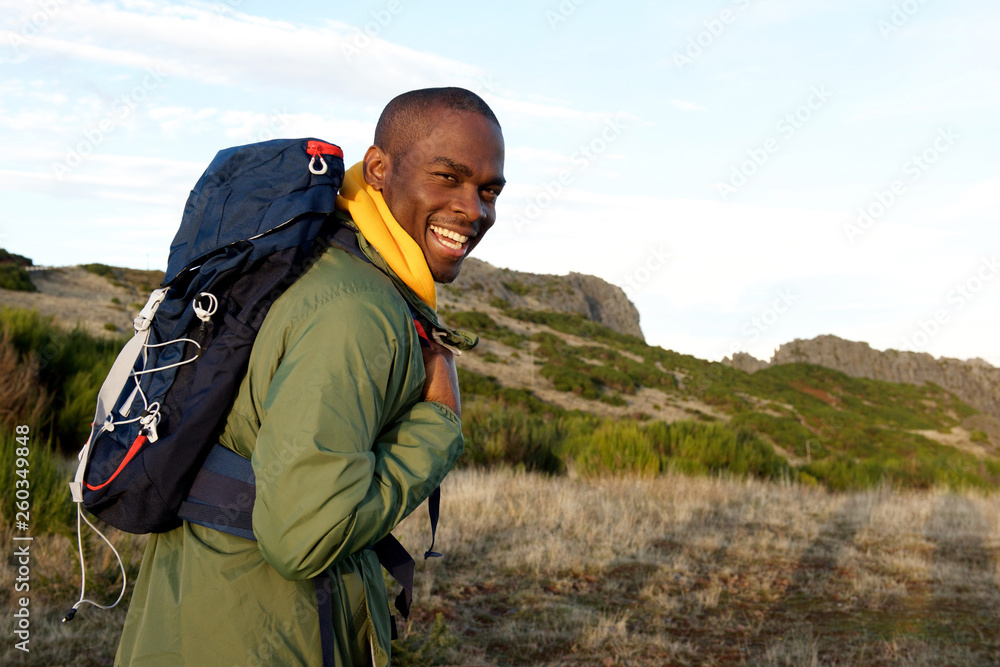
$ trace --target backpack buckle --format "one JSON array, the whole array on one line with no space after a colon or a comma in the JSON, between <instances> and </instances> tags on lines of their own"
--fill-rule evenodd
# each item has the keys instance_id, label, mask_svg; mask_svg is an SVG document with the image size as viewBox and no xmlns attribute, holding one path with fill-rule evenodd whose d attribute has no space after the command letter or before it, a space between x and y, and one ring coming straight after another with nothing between
<instances>
[{"instance_id":1,"label":"backpack buckle","mask_svg":"<svg viewBox=\"0 0 1000 667\"><path fill-rule=\"evenodd\" d=\"M135 318L133 322L135 331L138 333L147 330L161 302L164 300L169 288L162 288L152 291L146 304Z\"/></svg>"}]
</instances>

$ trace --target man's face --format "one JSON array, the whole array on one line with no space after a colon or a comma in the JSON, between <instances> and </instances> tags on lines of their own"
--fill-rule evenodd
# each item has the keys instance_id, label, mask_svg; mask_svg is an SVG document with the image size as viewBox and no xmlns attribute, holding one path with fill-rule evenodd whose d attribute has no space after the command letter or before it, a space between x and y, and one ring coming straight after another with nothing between
<instances>
[{"instance_id":1,"label":"man's face","mask_svg":"<svg viewBox=\"0 0 1000 667\"><path fill-rule=\"evenodd\" d=\"M401 159L394 159L372 146L365 157L365 176L374 189L381 191L393 216L421 248L434 280L443 283L452 282L458 275L463 261L495 222L495 202L503 186L504 144L500 128L476 113L442 110L438 116L431 132L411 146Z\"/></svg>"}]
</instances>

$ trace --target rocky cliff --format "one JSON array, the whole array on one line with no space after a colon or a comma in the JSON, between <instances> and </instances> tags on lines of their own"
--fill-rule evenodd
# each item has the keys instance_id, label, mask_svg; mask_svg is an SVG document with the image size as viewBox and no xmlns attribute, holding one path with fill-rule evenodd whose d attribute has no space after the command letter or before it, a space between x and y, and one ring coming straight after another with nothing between
<instances>
[{"instance_id":1,"label":"rocky cliff","mask_svg":"<svg viewBox=\"0 0 1000 667\"><path fill-rule=\"evenodd\" d=\"M477 259L470 258L464 261L460 276L453 284L438 287L440 304L459 309L467 308L471 299L487 304L494 300L505 300L511 307L562 312L577 313L617 331L644 339L639 322L639 313L622 289L594 276L576 273L563 276L533 274L498 268Z\"/></svg>"},{"instance_id":2,"label":"rocky cliff","mask_svg":"<svg viewBox=\"0 0 1000 667\"><path fill-rule=\"evenodd\" d=\"M964 361L950 358L935 358L929 354L891 350L879 351L872 348L866 343L849 341L830 335L823 335L810 340L797 339L780 347L768 363L741 353L723 362L747 372L754 372L770 365L799 362L812 363L841 371L852 376L919 385L930 381L952 392L966 402L984 413L1000 418L1000 369L980 359Z\"/></svg>"}]
</instances>

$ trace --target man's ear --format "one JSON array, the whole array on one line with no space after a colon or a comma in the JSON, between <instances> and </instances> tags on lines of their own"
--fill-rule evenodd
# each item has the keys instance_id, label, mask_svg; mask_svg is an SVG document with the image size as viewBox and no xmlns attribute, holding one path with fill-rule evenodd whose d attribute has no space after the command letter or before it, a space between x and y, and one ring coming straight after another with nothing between
<instances>
[{"instance_id":1,"label":"man's ear","mask_svg":"<svg viewBox=\"0 0 1000 667\"><path fill-rule=\"evenodd\" d=\"M383 191L391 168L388 156L380 149L377 146L373 145L367 149L363 159L363 173L365 181L376 191Z\"/></svg>"}]
</instances>

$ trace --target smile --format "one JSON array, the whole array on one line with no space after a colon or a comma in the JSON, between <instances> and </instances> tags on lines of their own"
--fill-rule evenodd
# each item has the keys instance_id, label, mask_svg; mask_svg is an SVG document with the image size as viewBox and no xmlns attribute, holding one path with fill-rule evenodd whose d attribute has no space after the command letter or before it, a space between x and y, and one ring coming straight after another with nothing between
<instances>
[{"instance_id":1,"label":"smile","mask_svg":"<svg viewBox=\"0 0 1000 667\"><path fill-rule=\"evenodd\" d=\"M447 229L433 225L429 226L443 246L456 250L461 250L468 241L469 237Z\"/></svg>"}]
</instances>

